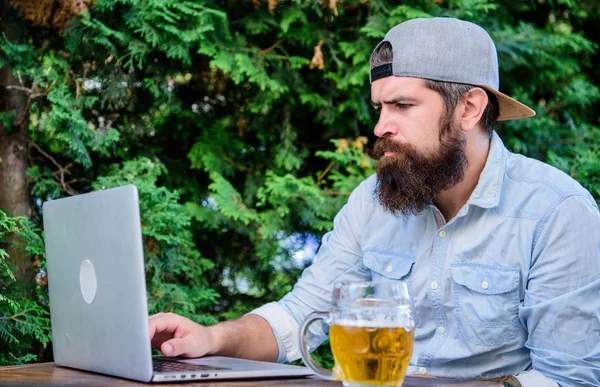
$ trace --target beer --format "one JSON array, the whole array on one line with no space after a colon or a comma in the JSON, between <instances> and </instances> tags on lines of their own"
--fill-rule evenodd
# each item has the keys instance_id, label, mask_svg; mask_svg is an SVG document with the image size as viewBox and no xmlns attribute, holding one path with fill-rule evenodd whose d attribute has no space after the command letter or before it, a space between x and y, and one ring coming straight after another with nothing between
<instances>
[{"instance_id":1,"label":"beer","mask_svg":"<svg viewBox=\"0 0 600 387\"><path fill-rule=\"evenodd\" d=\"M336 321L330 328L330 340L332 351L336 361L335 370L339 377L350 385L356 384L372 386L401 386L412 354L414 339L414 329L405 330L404 328L358 326L365 322L353 325L345 325L353 322Z\"/></svg>"},{"instance_id":2,"label":"beer","mask_svg":"<svg viewBox=\"0 0 600 387\"><path fill-rule=\"evenodd\" d=\"M407 285L400 281L384 281L380 282L336 282L332 294L332 309L327 312L314 312L306 317L300 327L300 347L302 358L307 366L319 377L329 380L341 380L345 387L401 387L413 351L415 323L412 314L410 296ZM330 344L335 360L334 370L330 371L315 364L310 355L307 335L311 324L319 319L330 325Z\"/></svg>"}]
</instances>

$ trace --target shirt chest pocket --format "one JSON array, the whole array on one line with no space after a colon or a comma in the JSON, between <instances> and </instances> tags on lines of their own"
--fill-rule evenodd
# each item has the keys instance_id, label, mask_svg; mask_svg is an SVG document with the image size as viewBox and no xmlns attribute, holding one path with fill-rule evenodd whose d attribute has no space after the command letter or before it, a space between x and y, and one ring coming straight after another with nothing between
<instances>
[{"instance_id":1,"label":"shirt chest pocket","mask_svg":"<svg viewBox=\"0 0 600 387\"><path fill-rule=\"evenodd\" d=\"M416 258L412 255L390 251L375 249L367 249L363 254L363 262L365 266L371 270L374 281L387 279L390 280L400 280L407 276L411 270Z\"/></svg>"},{"instance_id":2,"label":"shirt chest pocket","mask_svg":"<svg viewBox=\"0 0 600 387\"><path fill-rule=\"evenodd\" d=\"M499 345L515 337L519 328L518 312L519 300L519 269L502 266L460 262L451 265L451 274L453 283L456 317L461 338L471 344L489 346Z\"/></svg>"},{"instance_id":3,"label":"shirt chest pocket","mask_svg":"<svg viewBox=\"0 0 600 387\"><path fill-rule=\"evenodd\" d=\"M411 269L416 259L416 256L404 253L386 250L374 249L368 249L363 252L363 264L372 272L372 278L373 282L395 280L400 280L406 283L410 294L411 306L416 325L419 326L419 317L414 304L414 295L412 287Z\"/></svg>"}]
</instances>

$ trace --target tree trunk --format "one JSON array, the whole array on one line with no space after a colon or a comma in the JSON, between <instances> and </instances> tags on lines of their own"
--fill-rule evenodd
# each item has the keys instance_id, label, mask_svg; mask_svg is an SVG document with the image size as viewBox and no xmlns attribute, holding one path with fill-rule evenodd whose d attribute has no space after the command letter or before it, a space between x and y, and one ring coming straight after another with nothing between
<instances>
[{"instance_id":1,"label":"tree trunk","mask_svg":"<svg viewBox=\"0 0 600 387\"><path fill-rule=\"evenodd\" d=\"M27 170L29 154L28 131L29 116L28 105L29 94L24 90L6 88L9 86L25 86L12 74L13 70L8 65L0 69L0 111L4 113L9 112L13 114L12 124L6 126L0 120L0 209L12 216L30 216L31 209L30 204ZM7 245L2 247L10 254L9 264L13 268L16 279L33 282L35 274L32 259L27 254L21 242L17 236L12 236ZM9 6L9 0L0 0L0 29L11 42L25 42L25 29L14 11Z\"/></svg>"}]
</instances>

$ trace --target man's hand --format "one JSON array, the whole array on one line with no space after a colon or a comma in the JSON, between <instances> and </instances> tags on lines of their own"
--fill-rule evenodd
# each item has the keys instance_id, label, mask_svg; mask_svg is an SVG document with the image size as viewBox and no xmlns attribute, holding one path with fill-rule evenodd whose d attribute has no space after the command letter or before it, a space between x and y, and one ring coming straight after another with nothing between
<instances>
[{"instance_id":1,"label":"man's hand","mask_svg":"<svg viewBox=\"0 0 600 387\"><path fill-rule=\"evenodd\" d=\"M205 327L179 315L171 313L159 313L149 318L149 333L152 347L160 350L167 357L180 356L191 358L200 357L206 355L216 355L243 358L254 360L277 361L279 351L274 334L268 322L258 315L248 314L236 320L223 322L209 327Z\"/></svg>"},{"instance_id":2,"label":"man's hand","mask_svg":"<svg viewBox=\"0 0 600 387\"><path fill-rule=\"evenodd\" d=\"M149 317L149 333L152 347L161 350L164 356L172 357L175 356L181 356L191 358L201 357L210 352L214 343L214 339L209 328L205 327L179 315L171 313L159 313Z\"/></svg>"}]
</instances>

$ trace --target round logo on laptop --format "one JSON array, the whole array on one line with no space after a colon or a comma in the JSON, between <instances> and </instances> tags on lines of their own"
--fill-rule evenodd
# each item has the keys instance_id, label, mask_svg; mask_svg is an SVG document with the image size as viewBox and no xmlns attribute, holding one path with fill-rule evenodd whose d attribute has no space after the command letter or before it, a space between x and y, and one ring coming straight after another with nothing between
<instances>
[{"instance_id":1,"label":"round logo on laptop","mask_svg":"<svg viewBox=\"0 0 600 387\"><path fill-rule=\"evenodd\" d=\"M97 281L95 272L93 264L90 260L83 260L80 265L80 272L79 276L81 293L85 302L91 305L95 298L97 289Z\"/></svg>"}]
</instances>

